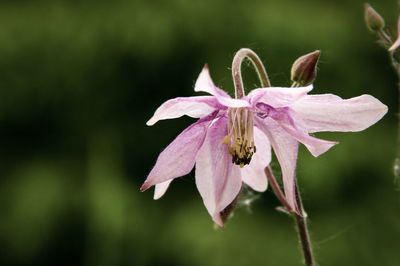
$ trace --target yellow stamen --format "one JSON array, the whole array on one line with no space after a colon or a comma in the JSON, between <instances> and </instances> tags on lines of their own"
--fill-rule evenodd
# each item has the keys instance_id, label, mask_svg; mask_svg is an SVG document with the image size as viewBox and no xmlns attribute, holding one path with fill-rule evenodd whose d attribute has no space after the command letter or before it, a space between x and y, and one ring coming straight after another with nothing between
<instances>
[{"instance_id":1,"label":"yellow stamen","mask_svg":"<svg viewBox=\"0 0 400 266\"><path fill-rule=\"evenodd\" d=\"M253 130L254 125L253 118L253 113L245 108L233 108L228 110L228 135L223 138L223 143L228 145L228 150L232 157L232 162L240 166L241 168L250 163L252 156L256 151L256 148L254 143Z\"/></svg>"}]
</instances>

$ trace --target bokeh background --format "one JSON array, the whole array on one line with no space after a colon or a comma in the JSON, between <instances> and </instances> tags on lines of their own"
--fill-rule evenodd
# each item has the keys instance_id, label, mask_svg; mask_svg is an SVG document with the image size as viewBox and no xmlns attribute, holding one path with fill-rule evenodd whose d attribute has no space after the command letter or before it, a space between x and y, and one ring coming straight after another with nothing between
<instances>
[{"instance_id":1,"label":"bokeh background","mask_svg":"<svg viewBox=\"0 0 400 266\"><path fill-rule=\"evenodd\" d=\"M397 81L385 51L376 45L374 36L365 28L363 16L363 1L331 0L240 1L230 0L211 1L161 0L70 1L52 0L22 1L0 1L0 265L301 265L302 257L292 219L274 209L279 204L270 190L261 194L247 192L225 230L215 230L195 186L193 173L175 181L162 199L153 202L151 190L140 194L139 188L154 164L159 152L173 140L175 136L194 120L186 117L160 122L151 128L144 125L159 105L170 98L194 95L193 85L204 64L208 63L215 83L233 95L230 64L236 51L243 47L251 48L259 54L266 66L274 86L290 86L290 66L297 57L317 49L322 51L314 93L333 93L347 99L364 93L373 95L389 106L389 112L381 121L364 132L316 134L322 138L341 142L320 158L313 158L302 146L298 164L297 175L309 217L311 235L319 265L400 265L400 188L391 171L396 152ZM395 26L398 14L397 1L375 1L369 2L385 17L387 24ZM249 66L245 71L247 91L258 86L255 75ZM273 162L272 167L278 171L279 165Z\"/></svg>"}]
</instances>

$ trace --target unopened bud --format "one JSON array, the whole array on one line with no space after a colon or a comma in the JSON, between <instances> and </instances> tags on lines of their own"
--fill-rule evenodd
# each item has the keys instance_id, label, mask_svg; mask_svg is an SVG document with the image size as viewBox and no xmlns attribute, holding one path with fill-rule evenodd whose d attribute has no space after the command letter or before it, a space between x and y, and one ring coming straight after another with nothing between
<instances>
[{"instance_id":1,"label":"unopened bud","mask_svg":"<svg viewBox=\"0 0 400 266\"><path fill-rule=\"evenodd\" d=\"M320 55L320 52L321 51L317 50L313 52L300 57L294 63L291 70L291 79L292 81L297 83L302 86L306 86L312 84L316 76L316 68L318 60Z\"/></svg>"},{"instance_id":2,"label":"unopened bud","mask_svg":"<svg viewBox=\"0 0 400 266\"><path fill-rule=\"evenodd\" d=\"M365 8L365 14L364 12L365 20L366 24L369 30L373 32L378 31L384 28L385 24L384 20L381 15L377 12L367 3L366 2L364 6Z\"/></svg>"}]
</instances>

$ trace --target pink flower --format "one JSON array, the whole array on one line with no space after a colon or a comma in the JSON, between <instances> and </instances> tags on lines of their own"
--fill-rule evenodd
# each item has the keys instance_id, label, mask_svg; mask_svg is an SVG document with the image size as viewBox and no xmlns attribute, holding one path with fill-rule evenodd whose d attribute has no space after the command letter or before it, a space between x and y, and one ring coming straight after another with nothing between
<instances>
[{"instance_id":1,"label":"pink flower","mask_svg":"<svg viewBox=\"0 0 400 266\"><path fill-rule=\"evenodd\" d=\"M155 165L142 186L141 192L155 185L154 199L160 198L166 191L171 181L175 178L188 174L196 164L195 173L196 184L206 207L214 222L221 226L225 226L220 213L237 197L243 183L260 192L265 191L267 187L267 181L264 170L271 160L271 145L282 168L285 196L293 211L299 212L294 195L296 162L299 142L303 143L314 156L319 156L337 143L312 137L308 133L323 131L360 131L376 123L387 111L387 107L374 97L365 95L345 100L332 94L306 95L312 90L312 86L295 88L274 87L255 89L241 99L233 99L225 92L214 85L206 65L199 76L195 85L195 91L207 92L213 96L182 97L169 100L160 106L146 125L154 125L158 120L177 118L185 115L200 119L184 130L159 156Z\"/></svg>"}]
</instances>

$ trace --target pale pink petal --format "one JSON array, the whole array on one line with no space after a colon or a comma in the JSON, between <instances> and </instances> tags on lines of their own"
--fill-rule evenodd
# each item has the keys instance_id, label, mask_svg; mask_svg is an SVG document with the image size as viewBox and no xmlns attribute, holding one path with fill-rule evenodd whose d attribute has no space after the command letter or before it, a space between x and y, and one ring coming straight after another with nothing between
<instances>
[{"instance_id":1,"label":"pale pink petal","mask_svg":"<svg viewBox=\"0 0 400 266\"><path fill-rule=\"evenodd\" d=\"M253 190L261 192L266 191L268 183L267 178L265 172L265 167L268 166L271 160L271 150L270 143L266 135L258 128L254 128L254 138L256 149L256 153L253 154L250 164L245 166L240 169L243 182L250 186Z\"/></svg>"},{"instance_id":2,"label":"pale pink petal","mask_svg":"<svg viewBox=\"0 0 400 266\"><path fill-rule=\"evenodd\" d=\"M309 95L302 98L295 102L291 107L302 121L301 123L308 132L331 131L361 131L372 125L382 118L386 113L388 109L386 105L382 104L379 100L369 95L364 95L344 100L336 95L328 94L324 94L320 95Z\"/></svg>"},{"instance_id":3,"label":"pale pink petal","mask_svg":"<svg viewBox=\"0 0 400 266\"><path fill-rule=\"evenodd\" d=\"M248 107L249 105L248 101L247 101L243 99L233 99L224 91L218 88L213 82L210 75L208 66L206 65L205 65L196 82L194 90L197 92L201 91L210 93L211 95L215 96L218 101L219 102L223 105L229 107L235 108L242 107Z\"/></svg>"},{"instance_id":4,"label":"pale pink petal","mask_svg":"<svg viewBox=\"0 0 400 266\"><path fill-rule=\"evenodd\" d=\"M400 36L398 36L396 40L388 50L390 51L394 51L396 49L400 46Z\"/></svg>"},{"instance_id":5,"label":"pale pink petal","mask_svg":"<svg viewBox=\"0 0 400 266\"><path fill-rule=\"evenodd\" d=\"M212 95L218 95L226 97L230 97L226 92L220 89L216 86L215 85L210 75L208 65L206 64L203 68L195 84L195 86L194 90L197 92L202 91L202 92L206 92Z\"/></svg>"},{"instance_id":6,"label":"pale pink petal","mask_svg":"<svg viewBox=\"0 0 400 266\"><path fill-rule=\"evenodd\" d=\"M295 197L295 175L296 165L298 150L298 142L275 121L269 118L263 120L259 118L256 118L256 124L263 132L268 137L281 167L285 196L288 203L294 211L295 210L299 215L300 212L297 206Z\"/></svg>"},{"instance_id":7,"label":"pale pink petal","mask_svg":"<svg viewBox=\"0 0 400 266\"><path fill-rule=\"evenodd\" d=\"M210 114L217 109L219 105L215 97L209 96L197 96L193 97L180 97L169 100L164 103L158 108L153 116L146 124L149 126L153 125L160 120L177 118L186 115L195 118L199 118L204 117Z\"/></svg>"},{"instance_id":8,"label":"pale pink petal","mask_svg":"<svg viewBox=\"0 0 400 266\"><path fill-rule=\"evenodd\" d=\"M156 200L160 198L164 195L173 179L171 179L166 181L155 185L155 188L154 195L153 199Z\"/></svg>"},{"instance_id":9,"label":"pale pink petal","mask_svg":"<svg viewBox=\"0 0 400 266\"><path fill-rule=\"evenodd\" d=\"M253 107L259 102L263 102L276 108L279 107L283 107L288 106L299 99L307 95L307 93L311 91L313 87L311 85L306 87L291 88L279 87L271 87L256 89L252 90L247 97L251 99L250 101Z\"/></svg>"},{"instance_id":10,"label":"pale pink petal","mask_svg":"<svg viewBox=\"0 0 400 266\"><path fill-rule=\"evenodd\" d=\"M227 149L227 145L223 144L223 139L226 134L227 136L227 119L223 117L214 122L209 129L205 140L197 155L195 172L196 178L196 184L205 205L205 206L215 223L223 227L224 225L220 215L220 212L234 200L240 191L242 182L239 167L232 163L232 158Z\"/></svg>"},{"instance_id":11,"label":"pale pink petal","mask_svg":"<svg viewBox=\"0 0 400 266\"><path fill-rule=\"evenodd\" d=\"M210 120L204 119L193 124L184 130L181 134L176 137L174 141L167 146L160 154L155 165L148 176L141 188L141 192L156 184L162 183L168 180L173 179L188 174L194 166L197 153L204 141L207 129L210 123Z\"/></svg>"},{"instance_id":12,"label":"pale pink petal","mask_svg":"<svg viewBox=\"0 0 400 266\"><path fill-rule=\"evenodd\" d=\"M300 142L305 145L312 155L316 157L324 153L332 147L339 143L320 139L308 135L308 133L302 127L301 121L297 120L293 121L295 120L291 117L294 115L292 111L288 109L282 116L280 120L277 120L281 127L286 130L289 134Z\"/></svg>"},{"instance_id":13,"label":"pale pink petal","mask_svg":"<svg viewBox=\"0 0 400 266\"><path fill-rule=\"evenodd\" d=\"M261 117L267 117L267 119L273 119L285 130L294 138L305 145L309 150L313 156L318 156L325 152L338 142L333 142L319 139L309 136L307 131L303 127L302 121L295 112L288 107L274 108L260 101L256 106L257 111Z\"/></svg>"}]
</instances>

